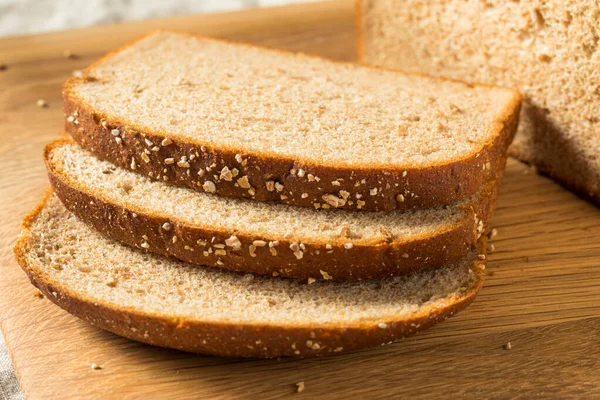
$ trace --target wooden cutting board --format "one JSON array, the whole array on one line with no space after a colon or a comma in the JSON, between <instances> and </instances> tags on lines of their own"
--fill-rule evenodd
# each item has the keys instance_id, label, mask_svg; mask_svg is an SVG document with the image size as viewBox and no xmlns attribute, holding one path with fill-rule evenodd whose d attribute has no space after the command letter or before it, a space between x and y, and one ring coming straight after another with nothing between
<instances>
[{"instance_id":1,"label":"wooden cutting board","mask_svg":"<svg viewBox=\"0 0 600 400\"><path fill-rule=\"evenodd\" d=\"M75 69L84 67L107 51L153 29L168 28L230 38L350 60L355 57L352 1L342 1L226 14L183 17L0 40L0 62L8 66L0 75L0 216L0 310L1 324L24 395L29 398L234 398L274 399L290 395L298 398L465 397L473 398L600 397L600 210L514 160L509 161L493 224L498 230L490 260L487 283L475 304L458 316L421 335L390 346L336 357L302 360L247 360L206 357L146 346L100 331L60 310L45 299L34 297L34 290L13 259L12 250L22 217L34 206L47 184L41 156L43 145L60 134L62 123L60 85ZM295 394L296 382L305 381L305 392ZM62 55L66 49L79 57L70 60ZM35 105L39 98L48 102L47 109ZM93 371L91 363L103 367ZM504 349L510 341L512 349Z\"/></svg>"}]
</instances>

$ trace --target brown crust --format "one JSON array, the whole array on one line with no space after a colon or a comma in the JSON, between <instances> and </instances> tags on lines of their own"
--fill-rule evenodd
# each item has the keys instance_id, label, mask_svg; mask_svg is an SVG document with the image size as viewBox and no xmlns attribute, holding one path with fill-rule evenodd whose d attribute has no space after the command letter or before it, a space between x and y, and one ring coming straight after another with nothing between
<instances>
[{"instance_id":1,"label":"brown crust","mask_svg":"<svg viewBox=\"0 0 600 400\"><path fill-rule=\"evenodd\" d=\"M215 193L225 196L249 198L259 201L270 201L305 207L330 207L382 211L435 207L452 203L473 196L496 169L516 131L522 97L516 92L505 113L493 128L497 134L480 149L462 158L426 167L387 168L380 166L361 165L353 166L320 164L308 159L291 159L276 154L262 153L245 154L242 149L212 148L192 139L181 140L166 133L130 123L123 118L99 113L74 93L73 85L94 78L88 74L92 68L113 54L137 42L133 42L100 59L86 70L83 78L70 78L63 87L64 110L66 118L72 117L72 121L65 120L65 130L83 147L99 157L123 168L131 168L133 159L136 172L171 183L202 191L205 181L215 183ZM231 180L215 179L225 167L239 169L239 177L247 176L250 187L238 184L237 177ZM267 181L282 184L284 189L279 191L267 186ZM111 129L118 129L121 134L119 144L111 134ZM322 196L333 196L344 201L327 202ZM177 160L195 155L182 166L177 164ZM166 137L173 142L165 147L160 144ZM303 170L303 177L290 172ZM176 163L166 164L167 159L174 159ZM318 177L319 181L309 179L309 175ZM396 200L399 194L403 195L403 201ZM159 151L149 151L155 145ZM378 193L370 194L375 187ZM334 180L340 184L333 186Z\"/></svg>"},{"instance_id":2,"label":"brown crust","mask_svg":"<svg viewBox=\"0 0 600 400\"><path fill-rule=\"evenodd\" d=\"M30 228L53 191L48 190L38 205L24 220L22 233L15 246L14 251L17 260L32 282L48 299L72 314L98 327L140 342L192 352L225 356L270 358L284 356L307 357L336 354L389 343L414 334L447 318L468 306L475 298L483 282L483 262L475 261L472 267L476 275L475 283L461 295L451 299L446 306L435 309L424 309L410 318L382 321L363 321L351 326L313 326L244 325L196 320L188 320L148 313L138 310L96 301L73 291L43 273L43 266L29 264L27 254L30 250L32 235ZM388 325L384 330L378 326L382 323ZM310 339L312 346L306 344Z\"/></svg>"},{"instance_id":3,"label":"brown crust","mask_svg":"<svg viewBox=\"0 0 600 400\"><path fill-rule=\"evenodd\" d=\"M281 236L270 235L267 231L261 235L251 235L236 230L235 235L241 243L240 250L234 251L230 245L220 250L220 255L215 254L216 248L205 254L213 243L223 244L234 232L212 227L193 225L181 219L169 219L142 209L132 210L103 196L70 179L51 162L51 150L73 142L62 139L46 145L44 156L50 181L56 193L66 208L87 224L109 237L128 245L140 248L142 243L148 243L148 251L166 256L172 256L190 263L251 273L280 275L285 277L344 280L379 278L402 275L454 262L466 256L477 239L477 224L479 220L487 221L496 191L496 182L490 183L473 202L464 204L465 218L431 235L404 240L391 238L386 242L383 237L362 241L342 238L329 241L302 241L302 258L297 258L290 246L294 241ZM264 247L254 247L251 256L250 247L257 239L267 243ZM268 244L278 240L278 245L272 250ZM167 222L172 226L168 231L161 227ZM352 248L345 248L346 242L353 244ZM178 237L173 244L173 236Z\"/></svg>"},{"instance_id":4,"label":"brown crust","mask_svg":"<svg viewBox=\"0 0 600 400\"><path fill-rule=\"evenodd\" d=\"M600 187L593 184L593 180L586 180L580 173L578 177L576 172L568 171L563 164L558 166L564 170L557 170L557 165L550 165L546 162L531 159L528 155L518 148L512 147L509 150L509 155L526 164L535 168L540 175L546 176L560 184L564 188L574 193L581 198L596 204L600 208Z\"/></svg>"}]
</instances>

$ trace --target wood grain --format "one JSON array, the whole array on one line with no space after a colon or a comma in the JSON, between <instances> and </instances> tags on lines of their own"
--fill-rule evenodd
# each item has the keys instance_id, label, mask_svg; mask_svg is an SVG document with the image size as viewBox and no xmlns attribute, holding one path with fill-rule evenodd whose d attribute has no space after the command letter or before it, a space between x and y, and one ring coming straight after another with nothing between
<instances>
[{"instance_id":1,"label":"wood grain","mask_svg":"<svg viewBox=\"0 0 600 400\"><path fill-rule=\"evenodd\" d=\"M62 122L60 86L73 69L81 68L110 49L158 27L203 33L344 59L354 59L355 49L351 0L209 16L193 16L1 40L0 55L9 68L0 74L0 164L3 174L0 183L0 207L3 222L0 226L0 314L2 327L23 392L29 398L252 398L273 399L289 395L299 398L447 398L591 398L600 396L600 210L580 199L516 161L510 160L500 193L493 225L499 229L490 258L487 283L477 301L466 311L426 333L394 345L348 355L311 360L257 361L204 357L146 346L94 329L33 294L34 290L13 260L11 248L19 231L20 220L38 199L47 184L41 156L42 146L60 133ZM304 381L307 389L301 394L295 393L295 382ZM65 59L61 54L67 49L80 56L75 60ZM35 106L39 97L50 103L48 109ZM102 370L91 370L91 362L102 366ZM512 350L503 348L510 341Z\"/></svg>"}]
</instances>

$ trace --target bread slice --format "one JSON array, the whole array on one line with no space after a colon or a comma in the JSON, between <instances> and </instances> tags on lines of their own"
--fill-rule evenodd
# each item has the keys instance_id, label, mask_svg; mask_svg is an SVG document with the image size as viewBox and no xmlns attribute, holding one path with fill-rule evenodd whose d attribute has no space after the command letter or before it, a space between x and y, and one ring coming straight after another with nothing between
<instances>
[{"instance_id":1,"label":"bread slice","mask_svg":"<svg viewBox=\"0 0 600 400\"><path fill-rule=\"evenodd\" d=\"M459 263L402 278L344 283L320 281L311 285L295 280L247 275L196 267L124 246L97 233L67 211L50 190L37 208L25 220L22 233L15 247L16 257L34 285L50 300L71 313L101 328L141 342L193 352L232 356L262 357L327 355L388 343L422 330L452 315L465 307L474 299L482 284L484 264L474 253Z\"/></svg>"},{"instance_id":2,"label":"bread slice","mask_svg":"<svg viewBox=\"0 0 600 400\"><path fill-rule=\"evenodd\" d=\"M600 3L596 1L565 0L484 2L475 0L452 0L438 1L416 0L358 0L361 60L376 65L471 81L486 82L517 88L522 91L525 97L519 130L509 154L531 164L569 188L600 205L600 73Z\"/></svg>"},{"instance_id":3,"label":"bread slice","mask_svg":"<svg viewBox=\"0 0 600 400\"><path fill-rule=\"evenodd\" d=\"M473 196L496 170L516 130L521 98L515 91L489 86L475 85L330 61L324 59L168 32L159 32L149 35L106 56L85 70L83 78L73 78L66 82L63 91L66 131L82 146L101 158L157 179L211 193L308 207L383 210L426 208L449 204Z\"/></svg>"},{"instance_id":4,"label":"bread slice","mask_svg":"<svg viewBox=\"0 0 600 400\"><path fill-rule=\"evenodd\" d=\"M342 210L317 210L220 197L158 182L98 159L69 140L60 140L47 145L45 159L51 183L64 205L79 218L111 238L159 254L172 256L193 263L247 272L302 278L347 280L396 276L453 262L465 257L482 232L495 196L495 183L487 185L477 197L451 206L427 210L396 211L391 213Z\"/></svg>"}]
</instances>

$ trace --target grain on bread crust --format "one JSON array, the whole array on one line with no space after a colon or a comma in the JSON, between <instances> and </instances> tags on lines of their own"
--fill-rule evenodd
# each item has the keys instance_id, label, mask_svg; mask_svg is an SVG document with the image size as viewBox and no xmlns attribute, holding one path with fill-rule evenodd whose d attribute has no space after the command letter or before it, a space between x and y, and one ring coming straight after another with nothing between
<instances>
[{"instance_id":1,"label":"grain on bread crust","mask_svg":"<svg viewBox=\"0 0 600 400\"><path fill-rule=\"evenodd\" d=\"M472 256L458 265L390 281L368 281L353 283L324 282L299 286L296 281L278 278L256 278L249 280L239 274L191 268L183 263L145 254L103 237L72 216L60 203L49 190L34 211L24 220L22 233L13 249L18 261L33 283L50 300L66 310L98 327L140 342L192 352L227 356L262 357L296 356L306 357L336 354L389 343L422 330L456 313L472 302L482 285L485 263ZM177 285L184 285L192 283L195 297L207 289L209 299L189 299L184 291L177 295ZM348 301L344 315L321 316L310 311L327 310L329 302L336 309ZM262 303L267 295L279 296L289 291L288 304ZM355 301L355 291L362 287L368 306L366 310ZM104 279L112 273L120 275L116 285L106 285ZM322 297L326 308L312 301L313 297ZM426 292L433 297L421 298L415 294ZM240 301L251 303L250 307L236 306ZM97 252L105 255L100 260L89 252ZM180 277L181 282L176 284L172 276ZM338 296L346 296L347 300L337 301ZM211 287L227 282L217 290ZM231 293L245 298L230 298ZM301 297L309 303L296 300ZM179 296L181 301L171 301ZM136 290L145 287L143 293ZM204 283L205 289L197 288Z\"/></svg>"},{"instance_id":2,"label":"grain on bread crust","mask_svg":"<svg viewBox=\"0 0 600 400\"><path fill-rule=\"evenodd\" d=\"M286 277L341 280L379 278L401 275L454 262L466 256L475 242L490 214L496 191L496 180L486 184L474 198L435 210L414 210L385 213L302 209L276 204L266 205L252 201L222 198L168 185L98 160L69 140L58 140L48 145L44 155L51 184L64 205L79 218L104 234L123 243L163 255L172 256L191 263L252 273L281 275Z\"/></svg>"},{"instance_id":3,"label":"grain on bread crust","mask_svg":"<svg viewBox=\"0 0 600 400\"><path fill-rule=\"evenodd\" d=\"M65 129L81 146L91 151L97 156L124 168L178 185L227 196L248 198L260 201L271 201L298 206L322 208L340 208L387 211L398 209L427 208L449 204L474 195L480 187L499 166L500 161L516 130L521 99L518 93L490 86L476 85L465 85L460 82L424 77L415 73L406 79L422 80L437 85L455 85L465 91L497 91L507 98L498 101L503 105L493 120L479 121L480 131L490 133L484 141L473 143L469 150L457 156L421 164L408 160L403 164L378 162L377 154L367 161L346 162L313 156L310 152L292 154L271 151L265 146L251 150L225 143L220 146L210 142L214 137L186 136L175 130L158 129L135 120L135 116L112 113L94 106L79 93L86 85L103 85L106 80L95 71L114 57L157 35L174 35L159 32L128 45L98 61L87 69L82 78L71 78L63 87ZM359 67L309 56L270 50L259 50L267 56L285 57L290 60L323 64L334 68L365 71L369 73L388 74L405 79L405 75L375 68ZM231 47L257 51L256 47L240 44ZM216 47L219 42L203 38L198 40ZM265 132L263 138L256 140L269 140L269 133ZM343 119L349 120L357 117L345 115ZM381 107L382 112L389 113L389 108ZM451 151L452 146L446 144L446 150ZM304 122L293 125L296 129ZM235 168L236 176L231 175Z\"/></svg>"}]
</instances>

